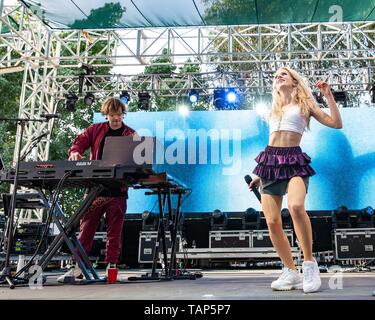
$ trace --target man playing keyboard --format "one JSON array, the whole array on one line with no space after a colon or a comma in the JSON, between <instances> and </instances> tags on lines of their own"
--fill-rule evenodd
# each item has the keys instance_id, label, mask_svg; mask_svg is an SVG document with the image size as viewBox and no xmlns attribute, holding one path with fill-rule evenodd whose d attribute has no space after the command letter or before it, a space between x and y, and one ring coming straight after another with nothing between
<instances>
[{"instance_id":1,"label":"man playing keyboard","mask_svg":"<svg viewBox=\"0 0 375 320\"><path fill-rule=\"evenodd\" d=\"M103 190L93 202L90 208L86 211L81 220L79 234L78 238L87 254L89 254L92 246L95 233L99 225L102 216L105 212L107 234L105 262L108 268L115 268L119 261L119 257L121 248L123 223L127 205L127 187L118 188L114 187ZM86 150L90 148L90 160L101 160L103 155L103 149L106 138L110 136L133 136L137 134L133 129L123 123L124 118L126 114L126 107L119 98L109 97L102 103L101 112L106 117L107 121L91 125L82 133L77 136L68 151L69 160L78 161L83 159L83 155ZM58 282L64 282L65 277L83 278L82 270L75 263L66 273L58 278Z\"/></svg>"}]
</instances>

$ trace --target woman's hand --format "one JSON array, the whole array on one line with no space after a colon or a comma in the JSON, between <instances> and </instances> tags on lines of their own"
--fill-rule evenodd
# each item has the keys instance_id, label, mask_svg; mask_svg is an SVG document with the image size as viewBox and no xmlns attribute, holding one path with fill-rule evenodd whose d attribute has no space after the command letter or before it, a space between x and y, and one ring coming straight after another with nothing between
<instances>
[{"instance_id":1,"label":"woman's hand","mask_svg":"<svg viewBox=\"0 0 375 320\"><path fill-rule=\"evenodd\" d=\"M252 182L248 185L250 190L253 188L258 188L260 185L260 178L258 177L256 177L251 181Z\"/></svg>"},{"instance_id":2,"label":"woman's hand","mask_svg":"<svg viewBox=\"0 0 375 320\"><path fill-rule=\"evenodd\" d=\"M325 81L321 80L319 80L315 85L326 98L332 95L331 88L329 84Z\"/></svg>"},{"instance_id":3,"label":"woman's hand","mask_svg":"<svg viewBox=\"0 0 375 320\"><path fill-rule=\"evenodd\" d=\"M328 106L330 110L330 115L321 110L319 107L313 108L312 112L312 116L319 122L326 126L331 128L340 129L343 127L342 122L341 115L334 97L331 91L330 85L325 81L319 80L316 85L324 96L326 97Z\"/></svg>"}]
</instances>

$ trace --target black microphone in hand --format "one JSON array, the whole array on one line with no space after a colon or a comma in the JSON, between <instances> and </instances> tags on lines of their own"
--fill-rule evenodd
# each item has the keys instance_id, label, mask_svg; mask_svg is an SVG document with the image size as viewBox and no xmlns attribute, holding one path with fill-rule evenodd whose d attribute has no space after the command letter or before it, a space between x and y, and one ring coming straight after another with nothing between
<instances>
[{"instance_id":1,"label":"black microphone in hand","mask_svg":"<svg viewBox=\"0 0 375 320\"><path fill-rule=\"evenodd\" d=\"M257 188L256 187L252 187L251 189L260 202L261 202L261 196ZM250 175L246 175L244 178L246 183L249 185L252 181L252 179Z\"/></svg>"}]
</instances>

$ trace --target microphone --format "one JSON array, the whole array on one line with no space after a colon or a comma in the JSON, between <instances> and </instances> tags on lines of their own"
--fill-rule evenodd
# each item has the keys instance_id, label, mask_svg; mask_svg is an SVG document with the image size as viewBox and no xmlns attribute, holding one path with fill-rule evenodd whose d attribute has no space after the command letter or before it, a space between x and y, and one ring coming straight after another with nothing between
<instances>
[{"instance_id":1,"label":"microphone","mask_svg":"<svg viewBox=\"0 0 375 320\"><path fill-rule=\"evenodd\" d=\"M60 117L60 114L52 114L45 113L41 114L42 119L43 118L46 118L48 120L53 118L57 118L56 119Z\"/></svg>"},{"instance_id":2,"label":"microphone","mask_svg":"<svg viewBox=\"0 0 375 320\"><path fill-rule=\"evenodd\" d=\"M256 187L252 187L251 189L254 193L258 200L261 202L261 196L257 188ZM252 181L252 179L250 175L246 175L244 178L246 183L249 185Z\"/></svg>"}]
</instances>

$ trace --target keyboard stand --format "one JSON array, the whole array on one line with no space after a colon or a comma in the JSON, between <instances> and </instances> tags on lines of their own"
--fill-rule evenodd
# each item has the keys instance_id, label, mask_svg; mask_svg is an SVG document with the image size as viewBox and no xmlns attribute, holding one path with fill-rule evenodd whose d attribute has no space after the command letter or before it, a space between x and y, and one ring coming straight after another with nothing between
<instances>
[{"instance_id":1,"label":"keyboard stand","mask_svg":"<svg viewBox=\"0 0 375 320\"><path fill-rule=\"evenodd\" d=\"M88 256L76 236L75 232L83 215L103 189L103 185L97 185L99 186L92 187L76 212L69 218L67 218L59 204L57 202L53 212L52 217L56 225L60 232L54 239L38 262L38 265L44 270L55 254L60 249L64 242L66 243L69 249L79 266L85 278L84 280L79 282L80 284L98 282L105 282L105 278L100 278L93 266ZM52 204L48 200L44 192L39 187L37 190L46 206L46 207L50 208Z\"/></svg>"},{"instance_id":2,"label":"keyboard stand","mask_svg":"<svg viewBox=\"0 0 375 320\"><path fill-rule=\"evenodd\" d=\"M139 281L137 280L151 281L189 279L193 280L202 275L195 276L195 274L179 275L176 271L177 230L182 202L181 201L182 197L189 189L182 187L176 187L176 184L171 184L167 182L160 182L162 183L143 184L132 187L135 189L152 189L153 191L144 193L147 195L158 195L159 213L158 231L153 253L153 261L151 274L146 273L146 274L139 277L129 277L128 281ZM169 225L171 233L171 252L169 262L168 261L168 254L165 233L164 214L166 203L168 207L168 214L170 225ZM160 241L162 241L162 254L164 262L164 267L159 275L156 271L157 262L159 254ZM171 198L172 194L178 196L177 203L176 214L172 220L173 215L172 211Z\"/></svg>"}]
</instances>

